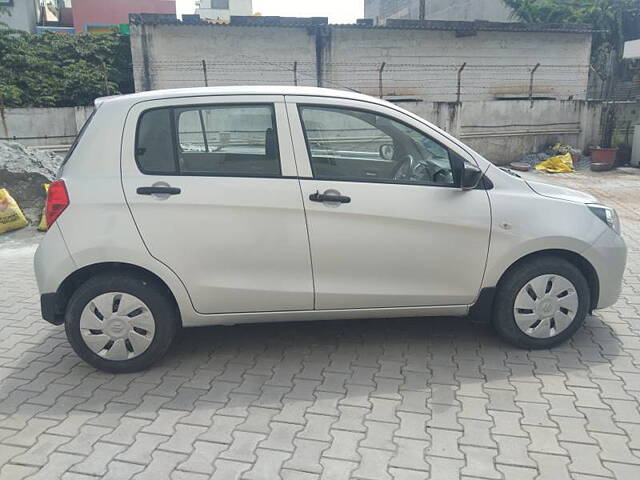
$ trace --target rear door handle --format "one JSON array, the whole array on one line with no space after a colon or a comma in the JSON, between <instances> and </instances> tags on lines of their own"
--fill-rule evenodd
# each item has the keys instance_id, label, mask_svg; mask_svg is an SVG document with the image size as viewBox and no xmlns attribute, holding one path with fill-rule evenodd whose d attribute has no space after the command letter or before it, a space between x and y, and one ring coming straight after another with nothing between
<instances>
[{"instance_id":1,"label":"rear door handle","mask_svg":"<svg viewBox=\"0 0 640 480\"><path fill-rule=\"evenodd\" d=\"M160 186L153 186L149 187L138 187L136 191L138 195L151 195L155 194L164 195L178 195L181 193L181 189L176 187Z\"/></svg>"},{"instance_id":2,"label":"rear door handle","mask_svg":"<svg viewBox=\"0 0 640 480\"><path fill-rule=\"evenodd\" d=\"M316 192L309 196L310 201L319 202L321 203L326 202L330 202L346 204L351 202L351 198L349 196L345 196L337 194L323 194Z\"/></svg>"}]
</instances>

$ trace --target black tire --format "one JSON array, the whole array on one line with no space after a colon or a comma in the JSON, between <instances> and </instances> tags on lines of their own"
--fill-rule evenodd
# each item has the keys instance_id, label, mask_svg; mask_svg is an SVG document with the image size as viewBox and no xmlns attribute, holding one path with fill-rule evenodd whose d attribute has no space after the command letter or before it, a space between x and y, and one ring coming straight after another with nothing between
<instances>
[{"instance_id":1,"label":"black tire","mask_svg":"<svg viewBox=\"0 0 640 480\"><path fill-rule=\"evenodd\" d=\"M175 305L167 296L166 289L156 282L136 273L124 273L114 272L101 274L88 280L77 288L69 300L65 315L65 329L67 337L74 351L85 361L100 370L115 373L129 373L144 370L162 358L170 347L179 327L179 316ZM120 292L129 294L138 298L147 305L155 320L155 331L152 342L145 351L136 357L124 360L109 360L95 353L88 347L83 339L80 328L80 319L85 306L96 297L109 292Z\"/></svg>"},{"instance_id":2,"label":"black tire","mask_svg":"<svg viewBox=\"0 0 640 480\"><path fill-rule=\"evenodd\" d=\"M559 256L548 255L531 258L515 266L507 272L499 284L494 305L493 325L501 337L510 343L522 348L533 349L546 349L565 342L581 327L590 308L591 300L591 293L587 280L580 270L570 262ZM526 334L517 326L514 314L514 305L516 297L520 291L528 282L537 277L546 274L554 274L563 276L574 285L578 298L578 310L572 322L566 329L554 336L547 338L535 338Z\"/></svg>"}]
</instances>

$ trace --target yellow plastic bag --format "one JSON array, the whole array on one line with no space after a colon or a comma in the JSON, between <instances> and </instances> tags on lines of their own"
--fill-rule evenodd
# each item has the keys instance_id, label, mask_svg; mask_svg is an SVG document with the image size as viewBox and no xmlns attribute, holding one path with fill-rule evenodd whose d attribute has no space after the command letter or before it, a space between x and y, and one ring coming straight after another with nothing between
<instances>
[{"instance_id":1,"label":"yellow plastic bag","mask_svg":"<svg viewBox=\"0 0 640 480\"><path fill-rule=\"evenodd\" d=\"M43 210L40 222L38 228L39 231L44 231L48 230L48 227L46 217L46 203L43 209ZM45 191L45 196L48 195L49 183L42 184L44 185L43 186Z\"/></svg>"},{"instance_id":2,"label":"yellow plastic bag","mask_svg":"<svg viewBox=\"0 0 640 480\"><path fill-rule=\"evenodd\" d=\"M17 203L10 195L6 189L0 189L0 234L25 227L28 223L24 215L20 209Z\"/></svg>"},{"instance_id":3,"label":"yellow plastic bag","mask_svg":"<svg viewBox=\"0 0 640 480\"><path fill-rule=\"evenodd\" d=\"M541 170L545 171L549 173L570 173L575 171L573 166L573 162L571 154L567 153L568 154L551 157L543 161L535 166L535 170Z\"/></svg>"}]
</instances>

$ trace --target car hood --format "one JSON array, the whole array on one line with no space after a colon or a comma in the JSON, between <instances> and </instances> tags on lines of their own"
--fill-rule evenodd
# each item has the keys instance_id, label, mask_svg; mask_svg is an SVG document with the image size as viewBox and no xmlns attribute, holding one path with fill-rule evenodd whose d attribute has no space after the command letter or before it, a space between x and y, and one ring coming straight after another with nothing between
<instances>
[{"instance_id":1,"label":"car hood","mask_svg":"<svg viewBox=\"0 0 640 480\"><path fill-rule=\"evenodd\" d=\"M533 191L542 196L569 201L576 203L597 203L597 199L592 195L565 187L527 180L526 182Z\"/></svg>"}]
</instances>

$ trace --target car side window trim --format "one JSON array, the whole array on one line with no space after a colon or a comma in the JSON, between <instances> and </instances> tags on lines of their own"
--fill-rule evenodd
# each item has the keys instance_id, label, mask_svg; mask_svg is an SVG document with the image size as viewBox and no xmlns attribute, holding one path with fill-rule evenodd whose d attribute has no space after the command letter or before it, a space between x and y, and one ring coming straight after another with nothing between
<instances>
[{"instance_id":1,"label":"car side window trim","mask_svg":"<svg viewBox=\"0 0 640 480\"><path fill-rule=\"evenodd\" d=\"M384 184L425 187L451 188L458 189L460 185L450 184L439 184L435 183L423 184L393 180L369 178L317 178L307 129L303 118L303 108L324 108L338 110L344 110L360 112L379 116L398 123L424 136L438 145L447 151L449 155L459 155L448 147L424 132L393 116L364 108L355 106L309 103L296 103L296 107L300 124L304 135L305 145L313 177L307 179L320 181L366 183ZM300 178L300 180L308 178ZM468 161L461 157L466 162Z\"/></svg>"},{"instance_id":2,"label":"car side window trim","mask_svg":"<svg viewBox=\"0 0 640 480\"><path fill-rule=\"evenodd\" d=\"M280 152L280 144L276 110L274 102L252 102L246 103L238 102L234 103L190 104L175 106L163 106L148 108L141 112L137 118L134 148L134 159L139 172L145 175L164 176L205 177L248 178L289 178L282 175L282 160ZM176 116L176 109L182 110L191 109L198 110L202 127L204 133L204 120L201 115L203 109L218 107L222 108L241 107L269 107L275 143L275 152L277 160L278 173L270 174L259 173L255 174L247 173L235 173L195 172L186 172L181 169L179 159L180 148L178 134L178 126ZM156 110L165 110L170 111L171 133L173 148L173 159L176 171L153 171L143 168L137 155L141 123L145 114Z\"/></svg>"}]
</instances>

